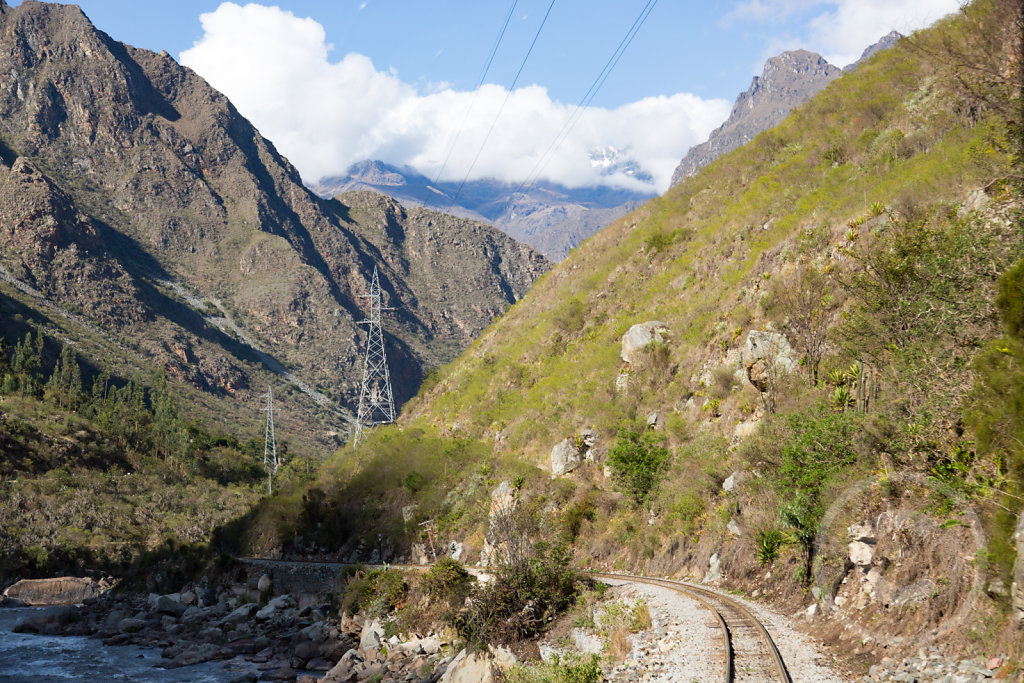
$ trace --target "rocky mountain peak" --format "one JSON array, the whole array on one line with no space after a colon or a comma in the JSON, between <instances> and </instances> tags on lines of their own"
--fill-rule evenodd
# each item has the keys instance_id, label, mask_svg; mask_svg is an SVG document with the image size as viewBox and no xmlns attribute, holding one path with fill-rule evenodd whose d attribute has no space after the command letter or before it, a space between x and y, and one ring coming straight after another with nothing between
<instances>
[{"instance_id":1,"label":"rocky mountain peak","mask_svg":"<svg viewBox=\"0 0 1024 683\"><path fill-rule=\"evenodd\" d=\"M408 184L402 170L381 161L371 160L365 160L351 165L346 171L349 182L385 186L399 187Z\"/></svg>"},{"instance_id":2,"label":"rocky mountain peak","mask_svg":"<svg viewBox=\"0 0 1024 683\"><path fill-rule=\"evenodd\" d=\"M717 129L711 133L707 141L692 147L676 168L670 184L675 185L724 154L746 144L758 134L773 127L782 121L792 109L812 97L835 78L854 69L862 62L880 51L892 47L902 36L899 32L892 31L867 48L858 61L841 69L831 64L819 54L802 49L787 51L768 59L761 75L753 78L750 87L738 96L728 119Z\"/></svg>"},{"instance_id":3,"label":"rocky mountain peak","mask_svg":"<svg viewBox=\"0 0 1024 683\"><path fill-rule=\"evenodd\" d=\"M897 31L893 30L865 49L859 59L855 62L842 68L844 73L848 73L857 68L860 64L879 52L889 48L896 44L903 36L902 34Z\"/></svg>"},{"instance_id":4,"label":"rocky mountain peak","mask_svg":"<svg viewBox=\"0 0 1024 683\"><path fill-rule=\"evenodd\" d=\"M842 73L840 69L830 64L819 54L801 49L781 53L767 60L761 75L753 78L750 87L738 96L728 119L710 135L707 141L691 148L674 172L671 183L675 185L721 155L746 144L759 133L780 123L792 109L811 97Z\"/></svg>"}]
</instances>

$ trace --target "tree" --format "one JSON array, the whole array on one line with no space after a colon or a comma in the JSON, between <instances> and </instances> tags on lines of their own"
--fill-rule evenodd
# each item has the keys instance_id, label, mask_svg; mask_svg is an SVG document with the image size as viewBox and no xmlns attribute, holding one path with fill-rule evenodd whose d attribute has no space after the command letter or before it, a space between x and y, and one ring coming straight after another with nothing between
<instances>
[{"instance_id":1,"label":"tree","mask_svg":"<svg viewBox=\"0 0 1024 683\"><path fill-rule=\"evenodd\" d=\"M821 360L826 349L830 322L834 303L832 292L832 284L826 276L815 268L809 266L801 270L792 286L781 288L780 299L788 319L788 324L798 348L804 353L806 361L805 367L809 384L813 386L817 385Z\"/></svg>"},{"instance_id":2,"label":"tree","mask_svg":"<svg viewBox=\"0 0 1024 683\"><path fill-rule=\"evenodd\" d=\"M612 472L613 479L622 490L630 496L636 505L642 505L660 481L669 464L670 452L662 445L663 437L651 431L635 431L631 429L620 429L616 443L611 450L608 457L608 464Z\"/></svg>"},{"instance_id":3,"label":"tree","mask_svg":"<svg viewBox=\"0 0 1024 683\"><path fill-rule=\"evenodd\" d=\"M82 391L81 372L77 359L70 345L64 344L60 355L45 389L52 399L56 400L58 407L62 410L76 410L80 404Z\"/></svg>"}]
</instances>

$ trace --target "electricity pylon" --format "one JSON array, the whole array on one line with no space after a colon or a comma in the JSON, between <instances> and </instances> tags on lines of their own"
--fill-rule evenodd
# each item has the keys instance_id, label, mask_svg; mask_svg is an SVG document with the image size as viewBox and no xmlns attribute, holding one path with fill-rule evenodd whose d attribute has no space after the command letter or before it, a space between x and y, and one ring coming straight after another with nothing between
<instances>
[{"instance_id":1,"label":"electricity pylon","mask_svg":"<svg viewBox=\"0 0 1024 683\"><path fill-rule=\"evenodd\" d=\"M356 416L353 444L358 445L362 439L364 430L371 429L374 425L392 423L396 417L381 324L381 311L394 309L382 307L378 273L375 265L369 294L361 298L369 298L370 308L369 318L359 323L368 325L368 336L359 406Z\"/></svg>"},{"instance_id":2,"label":"electricity pylon","mask_svg":"<svg viewBox=\"0 0 1024 683\"><path fill-rule=\"evenodd\" d=\"M268 494L272 494L272 476L277 473L279 463L276 451L276 439L274 430L272 389L268 384L268 392L260 398L266 398L266 406L260 410L267 413L265 425L265 446L263 462L264 468L268 475Z\"/></svg>"}]
</instances>

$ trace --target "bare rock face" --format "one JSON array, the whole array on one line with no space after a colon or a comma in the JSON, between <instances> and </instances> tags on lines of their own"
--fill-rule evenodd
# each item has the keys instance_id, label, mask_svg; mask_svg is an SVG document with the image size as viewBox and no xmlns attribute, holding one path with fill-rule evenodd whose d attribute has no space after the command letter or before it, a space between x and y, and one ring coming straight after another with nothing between
<instances>
[{"instance_id":1,"label":"bare rock face","mask_svg":"<svg viewBox=\"0 0 1024 683\"><path fill-rule=\"evenodd\" d=\"M676 169L671 180L671 185L675 185L724 154L744 145L760 133L777 125L796 107L820 91L832 80L843 73L840 69L830 64L818 54L804 50L784 52L766 61L762 75L754 78L748 90L738 96L728 119L717 129L711 133L708 140L691 148Z\"/></svg>"},{"instance_id":2,"label":"bare rock face","mask_svg":"<svg viewBox=\"0 0 1024 683\"><path fill-rule=\"evenodd\" d=\"M634 364L640 357L641 352L652 343L664 342L668 331L667 325L659 321L649 321L632 326L622 337L620 356L624 362Z\"/></svg>"},{"instance_id":3,"label":"bare rock face","mask_svg":"<svg viewBox=\"0 0 1024 683\"><path fill-rule=\"evenodd\" d=\"M100 582L90 578L68 577L45 579L24 579L19 581L6 589L2 595L6 598L32 606L42 606L80 603L87 599L98 597L104 589Z\"/></svg>"}]
</instances>

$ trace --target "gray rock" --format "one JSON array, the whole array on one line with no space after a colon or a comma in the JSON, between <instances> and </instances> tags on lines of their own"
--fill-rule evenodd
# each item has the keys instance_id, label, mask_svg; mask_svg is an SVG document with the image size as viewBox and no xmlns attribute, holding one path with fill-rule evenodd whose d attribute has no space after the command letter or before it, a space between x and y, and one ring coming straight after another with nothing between
<instances>
[{"instance_id":1,"label":"gray rock","mask_svg":"<svg viewBox=\"0 0 1024 683\"><path fill-rule=\"evenodd\" d=\"M300 631L300 637L304 640L319 644L325 641L328 635L325 622L314 622Z\"/></svg>"},{"instance_id":2,"label":"gray rock","mask_svg":"<svg viewBox=\"0 0 1024 683\"><path fill-rule=\"evenodd\" d=\"M632 365L639 360L641 352L651 344L664 342L668 332L668 327L660 321L646 321L632 326L622 337L620 357L623 361Z\"/></svg>"},{"instance_id":3,"label":"gray rock","mask_svg":"<svg viewBox=\"0 0 1024 683\"><path fill-rule=\"evenodd\" d=\"M600 654L604 648L604 644L600 638L587 632L580 628L573 628L570 632L570 636L577 650L584 654Z\"/></svg>"},{"instance_id":4,"label":"gray rock","mask_svg":"<svg viewBox=\"0 0 1024 683\"><path fill-rule=\"evenodd\" d=\"M727 530L732 534L736 536L741 536L741 531L738 525L734 519L730 519L727 525Z\"/></svg>"},{"instance_id":5,"label":"gray rock","mask_svg":"<svg viewBox=\"0 0 1024 683\"><path fill-rule=\"evenodd\" d=\"M63 577L44 579L23 579L10 586L3 591L3 596L11 600L16 600L29 606L39 606L80 603L88 599L98 597L104 589L100 582L90 578L70 577Z\"/></svg>"},{"instance_id":6,"label":"gray rock","mask_svg":"<svg viewBox=\"0 0 1024 683\"><path fill-rule=\"evenodd\" d=\"M225 617L224 622L237 623L247 620L252 617L255 612L258 611L259 607L256 603L248 603L238 607Z\"/></svg>"},{"instance_id":7,"label":"gray rock","mask_svg":"<svg viewBox=\"0 0 1024 683\"><path fill-rule=\"evenodd\" d=\"M155 611L159 614L165 614L176 618L182 616L187 609L185 605L169 596L160 596L157 601Z\"/></svg>"},{"instance_id":8,"label":"gray rock","mask_svg":"<svg viewBox=\"0 0 1024 683\"><path fill-rule=\"evenodd\" d=\"M365 652L372 650L380 650L384 633L383 626L378 618L365 623L362 630L360 638L359 649Z\"/></svg>"},{"instance_id":9,"label":"gray rock","mask_svg":"<svg viewBox=\"0 0 1024 683\"><path fill-rule=\"evenodd\" d=\"M725 479L722 485L722 490L729 492L733 491L740 483L749 478L749 474L743 471L735 471Z\"/></svg>"},{"instance_id":10,"label":"gray rock","mask_svg":"<svg viewBox=\"0 0 1024 683\"><path fill-rule=\"evenodd\" d=\"M120 620L118 626L118 630L122 633L134 633L140 631L145 627L146 623L144 620L131 617Z\"/></svg>"},{"instance_id":11,"label":"gray rock","mask_svg":"<svg viewBox=\"0 0 1024 683\"><path fill-rule=\"evenodd\" d=\"M260 593L264 593L270 590L272 586L272 583L269 577L265 574L260 576L260 577L257 583L257 589Z\"/></svg>"},{"instance_id":12,"label":"gray rock","mask_svg":"<svg viewBox=\"0 0 1024 683\"><path fill-rule=\"evenodd\" d=\"M718 554L716 553L709 558L709 568L703 582L716 585L722 582L723 576L720 566L720 560Z\"/></svg>"},{"instance_id":13,"label":"gray rock","mask_svg":"<svg viewBox=\"0 0 1024 683\"><path fill-rule=\"evenodd\" d=\"M516 657L509 651L503 648L489 648L488 651L469 654L464 649L449 663L440 679L441 683L495 683L499 680L503 680L503 672L517 663Z\"/></svg>"},{"instance_id":14,"label":"gray rock","mask_svg":"<svg viewBox=\"0 0 1024 683\"><path fill-rule=\"evenodd\" d=\"M448 556L457 561L461 559L463 551L463 544L454 540L449 543L447 550Z\"/></svg>"},{"instance_id":15,"label":"gray rock","mask_svg":"<svg viewBox=\"0 0 1024 683\"><path fill-rule=\"evenodd\" d=\"M552 475L557 476L564 475L577 469L584 459L584 455L578 447L575 439L570 437L565 439L554 446L551 451L550 456Z\"/></svg>"}]
</instances>

